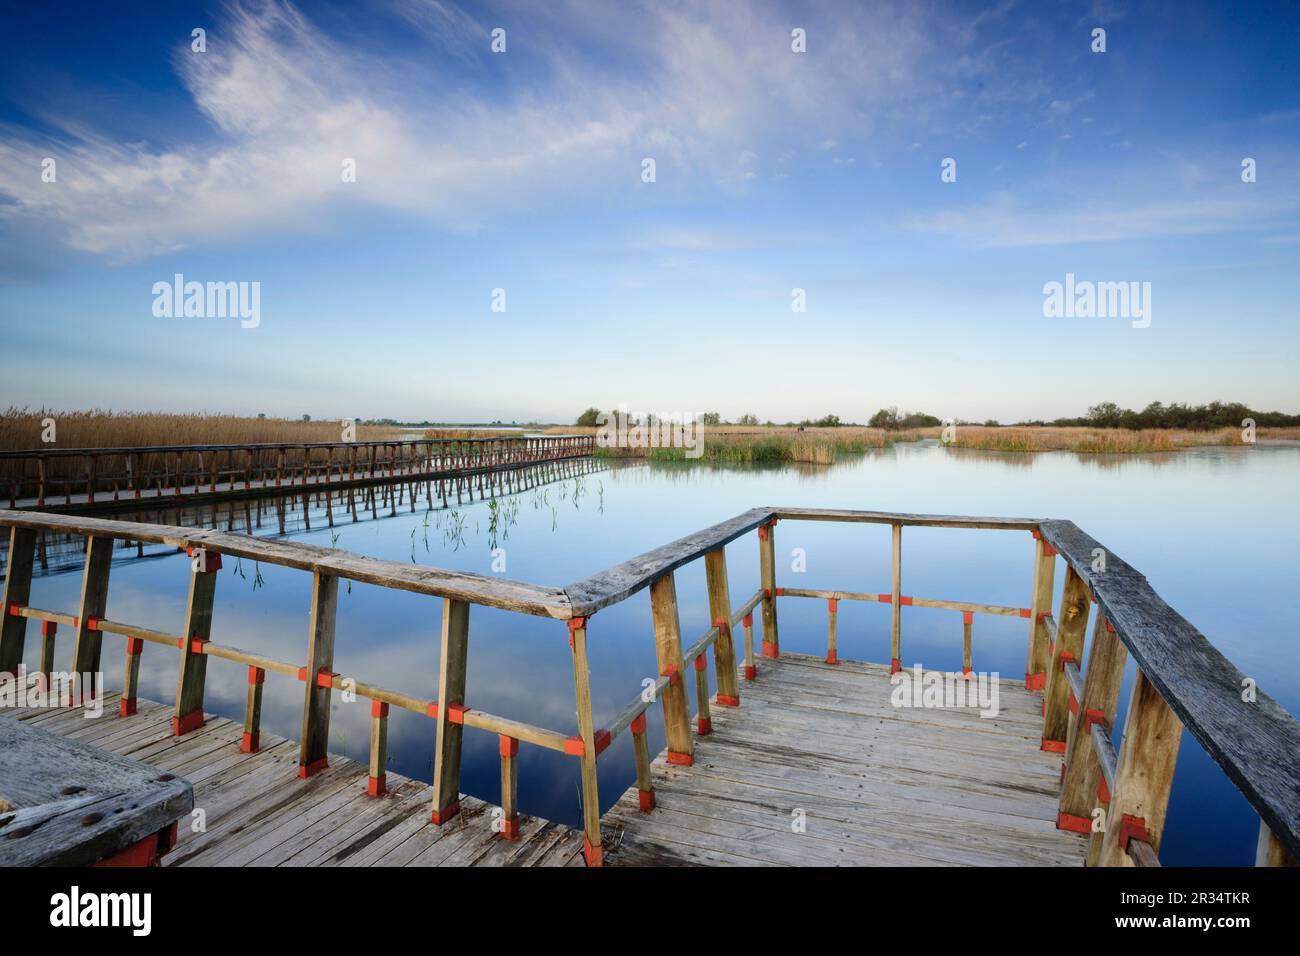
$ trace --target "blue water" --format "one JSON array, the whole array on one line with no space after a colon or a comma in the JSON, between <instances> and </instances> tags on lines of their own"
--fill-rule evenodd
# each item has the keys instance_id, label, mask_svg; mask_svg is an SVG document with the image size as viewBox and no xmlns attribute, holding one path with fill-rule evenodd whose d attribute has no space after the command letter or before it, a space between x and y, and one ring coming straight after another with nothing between
<instances>
[{"instance_id":1,"label":"blue water","mask_svg":"<svg viewBox=\"0 0 1300 956\"><path fill-rule=\"evenodd\" d=\"M506 578L560 586L757 505L828 507L931 513L1069 518L1149 577L1152 586L1239 667L1292 713L1300 713L1300 654L1294 640L1300 521L1300 447L1215 448L1155 456L1083 457L1061 452L1027 456L954 450L923 444L903 445L826 466L762 468L623 464L498 500L495 531L488 502L452 503L448 510L383 509L356 522L336 507L332 529L313 511L310 532L289 521L291 538L403 561L493 574L492 560L504 557ZM476 607L472 609L467 704L570 734L576 732L571 660L564 623ZM436 697L439 600L354 583L340 588L335 669L347 675L430 699ZM903 592L913 595L1019 606L1030 605L1033 544L1028 532L907 529L903 533ZM1165 864L1251 864L1259 818L1196 742L1184 734L1162 850ZM227 560L218 588L212 639L294 663L305 658L309 574ZM779 585L875 592L889 590L889 528L785 521L775 530ZM589 631L596 724L607 723L656 671L646 591L593 617ZM188 564L178 555L136 559L131 548L114 563L107 614L112 619L175 633L183 620ZM576 825L580 812L576 760L524 745L520 753L520 805L525 812ZM955 670L962 660L959 614L907 607L902 632L903 663ZM974 627L974 668L1016 678L1024 673L1027 621L978 615ZM848 659L888 661L889 607L845 602L839 608L839 655ZM390 723L390 770L418 778L432 778L433 721L394 709ZM461 789L493 803L500 798L496 736L466 729ZM824 654L826 621L823 602L787 599L780 606L782 649ZM263 729L296 739L301 719L302 684L268 673L263 712ZM208 666L207 710L241 719L246 669L214 658ZM330 750L367 760L368 705L340 702L335 694ZM677 572L684 645L709 627L702 561ZM141 670L141 695L170 703L176 684L176 655L147 644ZM600 760L602 812L634 781L629 738L621 738ZM727 547L734 605L757 588L757 543L752 533ZM50 572L34 582L33 605L75 611L80 575ZM123 641L106 634L103 664L109 689L121 688ZM660 710L649 711L652 753L664 746ZM61 637L56 667L70 666L71 638ZM1117 723L1121 728L1134 668L1130 660ZM791 550L806 552L806 573L791 572ZM31 627L26 664L34 668L39 638ZM222 513L197 520L225 528ZM272 518L260 533L277 532Z\"/></svg>"}]
</instances>

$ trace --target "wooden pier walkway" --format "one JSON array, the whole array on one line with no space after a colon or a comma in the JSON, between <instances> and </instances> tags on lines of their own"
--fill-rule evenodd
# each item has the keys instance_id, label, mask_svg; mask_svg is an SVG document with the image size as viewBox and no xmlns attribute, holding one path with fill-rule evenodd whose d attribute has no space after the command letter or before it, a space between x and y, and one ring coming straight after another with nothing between
<instances>
[{"instance_id":1,"label":"wooden pier walkway","mask_svg":"<svg viewBox=\"0 0 1300 956\"><path fill-rule=\"evenodd\" d=\"M194 832L192 815L179 820L176 846L161 861L168 866L583 866L581 831L520 814L518 841L504 841L492 828L492 807L480 800L463 796L456 824L440 827L429 821L430 785L388 773L388 792L377 798L367 795L367 766L333 754L327 768L304 780L297 776L298 745L266 733L256 754L241 751L242 725L210 714L201 728L182 737L173 736L170 707L139 698L134 716L119 716L120 694L106 694L103 716L88 720L82 708L0 710L0 719L17 719L56 734L83 741L189 780L194 786L194 807L203 814L203 832Z\"/></svg>"},{"instance_id":2,"label":"wooden pier walkway","mask_svg":"<svg viewBox=\"0 0 1300 956\"><path fill-rule=\"evenodd\" d=\"M591 455L597 444L593 435L563 435L454 439L408 439L391 441L164 446L76 449L55 448L0 451L0 481L8 491L9 509L80 513L129 510L144 504L196 504L338 488L359 488L394 482L439 481L439 496L446 497L445 483Z\"/></svg>"},{"instance_id":3,"label":"wooden pier walkway","mask_svg":"<svg viewBox=\"0 0 1300 956\"><path fill-rule=\"evenodd\" d=\"M999 683L999 716L982 719L974 709L893 708L889 666L845 661L830 666L819 658L783 652L778 661L765 661L757 680L746 684L741 708L714 707L710 733L696 738L693 766L673 766L662 752L651 767L655 804L652 814L642 813L638 788L633 785L604 817L607 865L996 866L1082 866L1088 850L1088 837L1058 828L1059 759L1040 750L1041 698L1010 679Z\"/></svg>"},{"instance_id":4,"label":"wooden pier walkway","mask_svg":"<svg viewBox=\"0 0 1300 956\"><path fill-rule=\"evenodd\" d=\"M88 692L80 675L100 674L104 637L126 638L121 712L82 730L83 717L40 712L27 718L194 775L196 806L209 796L223 813L175 862L271 862L276 848L319 835L323 850L290 853L284 862L466 863L500 858L575 863L606 863L873 863L1158 865L1162 834L1184 729L1202 746L1259 814L1258 862L1294 866L1300 846L1300 723L1154 592L1142 574L1069 521L762 506L559 588L375 558L337 549L226 532L30 511L0 511L9 535L0 619L0 682L36 666L64 700ZM576 727L544 728L477 708L467 680L473 605L550 619L573 664ZM335 620L340 579L425 595L441 600L437 697L429 700L334 670ZM998 682L1000 714L989 718L943 706L895 706L889 676L921 664L906 655L902 621L911 606L950 612L966 675L978 681L976 615L1026 618L1028 629L1024 680ZM1019 608L905 593L901 560L904 528L1032 534L1032 575ZM223 555L295 569L312 577L303 657L286 661L211 640L214 601ZM778 586L775 538L778 521L889 525L893 572L871 592ZM106 617L113 550L122 540L185 549L191 556L185 618L166 633ZM647 590L657 669L622 709L598 722L593 709L588 639L599 612ZM576 758L583 828L569 832L523 816L517 799L519 751L525 744ZM39 538L49 533L85 539L83 582L75 610L29 605ZM388 714L392 706L430 718L435 747L432 787L386 775ZM837 658L838 605L844 601L889 607L889 663L855 664ZM502 787L499 814L461 792L461 741L468 731L498 735ZM368 770L328 754L332 693L338 689L372 705ZM778 605L810 599L826 603L828 648L823 662L781 651ZM298 744L260 735L263 682L268 670L301 682L302 728ZM243 727L203 714L205 675L213 660L248 670ZM602 815L597 769L601 754L627 740L631 747L637 783ZM176 703L167 710L137 699L141 654L177 656ZM704 565L709 611L684 641L675 571L699 559ZM752 533L758 541L758 588L733 599L726 548ZM73 642L71 674L53 674L54 646L61 626ZM666 752L651 762L647 719L661 709ZM1118 702L1128 661L1135 675L1117 747ZM24 648L31 621L40 621L40 648ZM0 844L21 834L0 814ZM544 830L556 846L529 851Z\"/></svg>"}]
</instances>

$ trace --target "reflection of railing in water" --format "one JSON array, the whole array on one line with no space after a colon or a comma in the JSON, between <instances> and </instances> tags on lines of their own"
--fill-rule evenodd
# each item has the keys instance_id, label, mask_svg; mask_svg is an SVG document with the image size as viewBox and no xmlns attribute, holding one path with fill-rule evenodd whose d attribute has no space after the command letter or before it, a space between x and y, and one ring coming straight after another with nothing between
<instances>
[{"instance_id":1,"label":"reflection of railing in water","mask_svg":"<svg viewBox=\"0 0 1300 956\"><path fill-rule=\"evenodd\" d=\"M10 506L73 510L113 508L129 510L134 501L165 498L199 500L215 498L280 494L285 487L338 486L481 474L485 470L525 467L537 463L588 456L596 446L593 435L538 436L315 443L273 443L238 445L190 445L84 449L31 449L0 452L0 472L9 492Z\"/></svg>"},{"instance_id":2,"label":"reflection of railing in water","mask_svg":"<svg viewBox=\"0 0 1300 956\"><path fill-rule=\"evenodd\" d=\"M228 531L235 533L291 535L340 524L379 519L420 511L434 511L493 498L505 498L547 485L577 479L609 469L607 461L586 457L547 462L522 468L490 471L444 479L413 479L356 487L331 488L310 486L272 498L264 497L146 508L118 515L121 520ZM83 537L43 531L38 538L36 555L38 572L52 574L80 570L85 560L85 542ZM115 542L115 551L144 559L175 554L175 548L147 546L142 542L125 539ZM5 555L8 540L0 541L0 556Z\"/></svg>"},{"instance_id":3,"label":"reflection of railing in water","mask_svg":"<svg viewBox=\"0 0 1300 956\"><path fill-rule=\"evenodd\" d=\"M206 663L211 656L249 668L243 750L258 751L262 685L267 671L297 678L305 685L298 776L308 778L326 767L332 690L346 691L371 701L370 794L384 794L389 708L398 706L436 721L431 821L440 827L459 812L462 734L467 727L500 735L503 838L518 839L517 760L520 742L574 756L580 763L585 854L589 865L603 861L596 759L624 734L631 736L642 813L655 811L645 713L657 702L663 706L667 763L689 768L695 761L687 685L695 683L699 736L711 734L708 666L711 649L717 690L713 705L740 707L744 684L781 658L777 603L790 598L828 601L828 664L835 664L836 615L841 599L885 603L891 607L891 670L901 670L902 608L916 605L962 612L966 671L970 670L971 621L975 613L1024 616L1029 620L1025 689L1043 691L1040 749L1063 758L1057 829L1092 831L1089 864L1156 866L1182 731L1188 729L1261 816L1258 860L1275 865L1295 861L1300 845L1300 724L1245 676L1152 590L1145 577L1069 521L1026 518L966 517L823 509L762 507L751 510L564 587L542 586L484 575L406 564L308 544L211 531L32 512L0 511L0 527L11 528L0 631L0 672L20 670L28 620L42 621L42 671L50 671L58 624L73 630L73 675L100 672L102 634L126 636L126 666L120 713L135 712L141 653L148 642L180 651L173 731L177 737L202 727ZM466 684L471 604L566 622L573 667L577 732L568 735L470 707ZM334 672L335 617L339 578L442 598L438 696L430 701ZM1033 534L1035 541L1030 607L1024 609L917 597L902 592L902 536L905 528L976 529ZM217 574L223 557L256 560L313 574L305 664L280 660L210 641ZM893 570L889 592L840 592L778 587L775 539L777 520L889 525ZM648 588L658 672L653 695L642 690L603 728L594 723L587 639L592 616ZM193 556L184 625L176 634L105 619L114 541L125 539L186 548ZM38 531L81 535L87 543L79 606L73 614L28 606ZM684 650L674 574L703 558L709 614L705 632ZM728 582L726 547L755 532L759 542L759 588L734 602ZM1125 662L1130 654L1138 666L1118 752L1111 744ZM762 620L762 665L753 654L755 613ZM1065 581L1052 614L1057 557L1064 563ZM743 671L732 632L741 627ZM1091 617L1093 641L1084 643Z\"/></svg>"}]
</instances>

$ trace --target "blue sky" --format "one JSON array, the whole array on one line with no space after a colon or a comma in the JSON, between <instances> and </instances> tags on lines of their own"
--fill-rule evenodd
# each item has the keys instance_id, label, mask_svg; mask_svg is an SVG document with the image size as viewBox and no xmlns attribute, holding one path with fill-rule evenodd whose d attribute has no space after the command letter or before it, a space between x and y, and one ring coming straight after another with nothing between
<instances>
[{"instance_id":1,"label":"blue sky","mask_svg":"<svg viewBox=\"0 0 1300 956\"><path fill-rule=\"evenodd\" d=\"M1232 400L1300 412L1300 319L1295 288L1300 247L1300 8L1292 3L635 3L457 4L435 0L356 3L122 4L10 6L0 36L0 313L5 339L0 405L479 420L569 420L589 404L790 420L832 412L859 421L884 404L970 419L1072 416L1097 401ZM154 317L152 286L180 272L189 280L260 282L261 324L250 330L229 319ZM1069 274L1088 280L1151 282L1151 321L1043 317L1043 285ZM956 159L957 182L940 182L941 161ZM791 29L806 30L807 53L791 51ZM1090 52L1094 27L1106 29L1106 53ZM1242 158L1256 160L1257 182L1241 182ZM490 31L506 30L506 52L490 52ZM807 312L791 311L792 289L806 290ZM643 158L656 159L656 182L641 181ZM43 158L56 159L57 181L42 182ZM490 310L494 288L506 289L506 312ZM206 30L206 52L191 50L193 28ZM339 175L346 158L356 160L356 182Z\"/></svg>"}]
</instances>

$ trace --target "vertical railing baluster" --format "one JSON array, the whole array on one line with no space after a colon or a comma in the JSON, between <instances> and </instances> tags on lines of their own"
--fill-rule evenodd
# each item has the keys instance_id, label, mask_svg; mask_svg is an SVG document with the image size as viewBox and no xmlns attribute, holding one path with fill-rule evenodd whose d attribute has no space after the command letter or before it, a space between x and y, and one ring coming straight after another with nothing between
<instances>
[{"instance_id":1,"label":"vertical railing baluster","mask_svg":"<svg viewBox=\"0 0 1300 956\"><path fill-rule=\"evenodd\" d=\"M52 621L42 621L41 631L42 639L41 646L40 671L42 686L48 690L51 686L55 655L57 634L57 623Z\"/></svg>"},{"instance_id":2,"label":"vertical railing baluster","mask_svg":"<svg viewBox=\"0 0 1300 956\"><path fill-rule=\"evenodd\" d=\"M763 591L762 607L763 631L761 650L763 657L775 659L779 657L779 639L777 619L775 569L774 530L777 519L773 518L757 529L759 542L760 560L760 585Z\"/></svg>"},{"instance_id":3,"label":"vertical railing baluster","mask_svg":"<svg viewBox=\"0 0 1300 956\"><path fill-rule=\"evenodd\" d=\"M246 702L243 731L241 739L241 751L245 753L257 753L260 749L260 721L265 669L249 664L247 675Z\"/></svg>"},{"instance_id":4,"label":"vertical railing baluster","mask_svg":"<svg viewBox=\"0 0 1300 956\"><path fill-rule=\"evenodd\" d=\"M828 648L825 660L827 664L838 665L837 646L837 632L838 598L832 597L827 600L828 606Z\"/></svg>"},{"instance_id":5,"label":"vertical railing baluster","mask_svg":"<svg viewBox=\"0 0 1300 956\"><path fill-rule=\"evenodd\" d=\"M1046 669L1049 655L1047 626L1044 618L1050 613L1054 587L1056 551L1042 537L1040 532L1034 531L1035 555L1025 683L1027 690L1043 690L1046 685Z\"/></svg>"},{"instance_id":6,"label":"vertical railing baluster","mask_svg":"<svg viewBox=\"0 0 1300 956\"><path fill-rule=\"evenodd\" d=\"M185 621L182 633L181 653L172 726L174 736L180 736L202 726L204 720L203 707L207 657L202 645L210 639L217 572L221 566L220 555L196 549L191 552L192 563Z\"/></svg>"},{"instance_id":7,"label":"vertical railing baluster","mask_svg":"<svg viewBox=\"0 0 1300 956\"><path fill-rule=\"evenodd\" d=\"M901 524L891 524L891 531L891 666L891 674L901 671Z\"/></svg>"},{"instance_id":8,"label":"vertical railing baluster","mask_svg":"<svg viewBox=\"0 0 1300 956\"><path fill-rule=\"evenodd\" d=\"M642 812L649 813L654 809L656 801L650 766L650 758L646 733L646 718L644 710L628 725L633 737L634 759L639 797L639 807Z\"/></svg>"},{"instance_id":9,"label":"vertical railing baluster","mask_svg":"<svg viewBox=\"0 0 1300 956\"><path fill-rule=\"evenodd\" d=\"M1086 584L1073 567L1068 567L1057 620L1057 637L1049 665L1044 696L1042 741L1041 750L1065 755L1068 725L1070 716L1069 707L1070 688L1064 672L1064 664L1068 661L1080 664L1089 612L1089 596Z\"/></svg>"},{"instance_id":10,"label":"vertical railing baluster","mask_svg":"<svg viewBox=\"0 0 1300 956\"><path fill-rule=\"evenodd\" d=\"M1102 866L1128 865L1132 862L1126 852L1128 840L1136 837L1149 844L1158 856L1170 792L1183 730L1182 723L1139 667L1132 689L1121 747L1117 762L1116 779L1099 861Z\"/></svg>"},{"instance_id":11,"label":"vertical railing baluster","mask_svg":"<svg viewBox=\"0 0 1300 956\"><path fill-rule=\"evenodd\" d=\"M387 792L386 779L388 724L390 705L386 702L378 700L371 700L371 711L369 769L367 787L367 794L372 797L383 797Z\"/></svg>"},{"instance_id":12,"label":"vertical railing baluster","mask_svg":"<svg viewBox=\"0 0 1300 956\"><path fill-rule=\"evenodd\" d=\"M740 702L734 646L731 630L732 611L725 553L725 547L720 547L705 554L705 569L711 620L719 632L714 645L714 656L717 687L716 702L722 706L739 706Z\"/></svg>"},{"instance_id":13,"label":"vertical railing baluster","mask_svg":"<svg viewBox=\"0 0 1300 956\"><path fill-rule=\"evenodd\" d=\"M963 616L963 677L969 679L973 677L972 638L973 612L968 610L962 612Z\"/></svg>"},{"instance_id":14,"label":"vertical railing baluster","mask_svg":"<svg viewBox=\"0 0 1300 956\"><path fill-rule=\"evenodd\" d=\"M744 676L746 681L753 681L756 677L756 668L754 652L753 627L753 616L752 611L743 616L742 625L744 640Z\"/></svg>"},{"instance_id":15,"label":"vertical railing baluster","mask_svg":"<svg viewBox=\"0 0 1300 956\"><path fill-rule=\"evenodd\" d=\"M10 530L8 550L6 556L6 572L3 595L3 602L0 608L0 674L9 673L16 677L23 660L27 619L12 613L15 606L26 606L30 598L31 583L35 560L36 530L14 526Z\"/></svg>"},{"instance_id":16,"label":"vertical railing baluster","mask_svg":"<svg viewBox=\"0 0 1300 956\"><path fill-rule=\"evenodd\" d=\"M125 658L123 688L119 705L119 716L126 717L137 713L139 674L144 642L142 639L127 635L126 640L126 660Z\"/></svg>"},{"instance_id":17,"label":"vertical railing baluster","mask_svg":"<svg viewBox=\"0 0 1300 956\"><path fill-rule=\"evenodd\" d=\"M101 672L101 653L102 635L97 628L97 621L105 615L113 546L113 539L92 536L86 539L86 553L73 653L73 699L70 704L83 703L88 699L86 695L95 691L93 685L88 692L83 685L83 676L88 675L91 681Z\"/></svg>"},{"instance_id":18,"label":"vertical railing baluster","mask_svg":"<svg viewBox=\"0 0 1300 956\"><path fill-rule=\"evenodd\" d=\"M597 773L598 750L590 690L590 674L587 647L587 620L583 616L569 620L569 631L573 657L576 707L580 742L582 746L581 763L581 785L584 835L584 855L588 866L601 866L603 862L603 848L601 836Z\"/></svg>"},{"instance_id":19,"label":"vertical railing baluster","mask_svg":"<svg viewBox=\"0 0 1300 956\"><path fill-rule=\"evenodd\" d=\"M1086 669L1083 674L1083 699L1072 703L1076 715L1065 755L1065 768L1058 808L1058 828L1092 834L1094 814L1098 807L1099 788L1104 785L1100 762L1091 738L1091 726L1096 723L1109 735L1115 718L1127 654L1126 649L1106 617L1099 608L1096 618Z\"/></svg>"},{"instance_id":20,"label":"vertical railing baluster","mask_svg":"<svg viewBox=\"0 0 1300 956\"><path fill-rule=\"evenodd\" d=\"M309 641L305 671L305 690L298 775L306 778L328 767L328 744L337 604L338 577L317 572L313 574L312 600L309 623Z\"/></svg>"},{"instance_id":21,"label":"vertical railing baluster","mask_svg":"<svg viewBox=\"0 0 1300 956\"><path fill-rule=\"evenodd\" d=\"M667 745L667 759L669 763L688 766L693 763L693 743L689 718L689 710L684 681L679 617L674 577L671 571L650 584L650 597L658 667L661 675L668 677L668 684L663 690L662 697Z\"/></svg>"},{"instance_id":22,"label":"vertical railing baluster","mask_svg":"<svg viewBox=\"0 0 1300 956\"><path fill-rule=\"evenodd\" d=\"M518 755L519 739L500 734L499 745L501 768L501 835L505 840L516 841L520 836L518 809Z\"/></svg>"},{"instance_id":23,"label":"vertical railing baluster","mask_svg":"<svg viewBox=\"0 0 1300 956\"><path fill-rule=\"evenodd\" d=\"M437 733L433 787L432 822L441 826L459 812L459 787L467 666L469 614L470 605L464 601L445 598L443 602L437 710Z\"/></svg>"},{"instance_id":24,"label":"vertical railing baluster","mask_svg":"<svg viewBox=\"0 0 1300 956\"><path fill-rule=\"evenodd\" d=\"M707 652L702 652L694 659L694 669L696 673L697 715L697 732L699 736L706 736L712 732L709 702L707 667Z\"/></svg>"}]
</instances>

